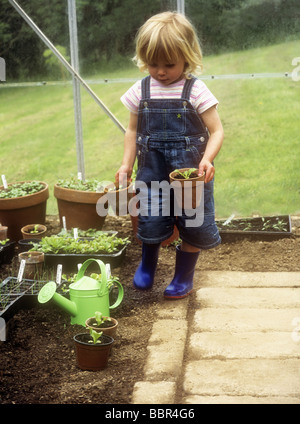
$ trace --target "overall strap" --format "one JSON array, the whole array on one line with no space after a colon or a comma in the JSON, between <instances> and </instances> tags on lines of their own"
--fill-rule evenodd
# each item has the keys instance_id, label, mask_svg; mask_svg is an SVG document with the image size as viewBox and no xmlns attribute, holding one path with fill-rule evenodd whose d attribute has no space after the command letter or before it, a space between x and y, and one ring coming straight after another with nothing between
<instances>
[{"instance_id":1,"label":"overall strap","mask_svg":"<svg viewBox=\"0 0 300 424\"><path fill-rule=\"evenodd\" d=\"M141 84L141 99L149 99L150 97L150 75L142 79Z\"/></svg>"},{"instance_id":2,"label":"overall strap","mask_svg":"<svg viewBox=\"0 0 300 424\"><path fill-rule=\"evenodd\" d=\"M193 85L197 78L196 77L192 77L188 79L186 79L182 92L181 99L189 99L190 97L191 92Z\"/></svg>"}]
</instances>

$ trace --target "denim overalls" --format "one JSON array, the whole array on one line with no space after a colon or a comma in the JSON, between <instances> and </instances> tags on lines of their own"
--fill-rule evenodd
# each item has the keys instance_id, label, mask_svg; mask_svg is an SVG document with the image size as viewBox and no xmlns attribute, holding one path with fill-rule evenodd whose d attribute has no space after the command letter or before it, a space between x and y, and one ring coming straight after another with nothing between
<instances>
[{"instance_id":1,"label":"denim overalls","mask_svg":"<svg viewBox=\"0 0 300 424\"><path fill-rule=\"evenodd\" d=\"M138 112L137 139L136 143L137 148L138 170L136 180L147 184L147 190L139 193L140 201L140 209L138 231L138 236L144 243L151 244L160 243L171 236L175 225L177 225L181 239L194 246L203 249L208 249L217 246L221 241L215 221L214 212L213 181L204 184L204 220L202 225L197 227L189 227L185 224L187 219L193 219L183 213L182 216L174 216L172 207L169 216L163 216L161 194L151 191L151 181L169 181L169 173L178 168L194 167L198 169L199 165L204 153L208 139L208 132L189 100L195 77L186 80L180 99L150 99L150 75L142 80L142 95ZM160 216L151 214L150 205L155 197L159 199Z\"/></svg>"}]
</instances>

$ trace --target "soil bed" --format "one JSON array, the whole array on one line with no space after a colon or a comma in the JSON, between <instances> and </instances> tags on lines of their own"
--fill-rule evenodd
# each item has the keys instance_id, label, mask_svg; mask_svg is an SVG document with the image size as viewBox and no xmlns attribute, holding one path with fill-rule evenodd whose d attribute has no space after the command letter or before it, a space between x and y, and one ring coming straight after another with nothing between
<instances>
[{"instance_id":1,"label":"soil bed","mask_svg":"<svg viewBox=\"0 0 300 424\"><path fill-rule=\"evenodd\" d=\"M113 346L107 368L101 371L93 372L80 370L76 365L73 336L83 330L83 326L71 325L69 316L53 304L41 305L34 304L31 309L20 309L9 321L9 339L0 343L0 404L130 404L132 400L132 393L135 382L143 381L143 370L147 357L147 346L155 316L157 306L162 300L163 291L172 278L175 258L175 246L169 246L161 249L155 284L153 290L146 292L139 292L133 288L132 279L141 255L141 245L134 239L130 217L126 217L107 217L103 229L118 231L121 237L130 237L131 243L127 249L126 256L120 267L113 269L113 275L119 277L125 292L123 301L117 309L111 311L111 316L117 319L119 324L116 340ZM300 216L292 217L293 237L269 241L243 239L230 243L224 243L211 251L202 251L197 266L198 270L267 271L300 271L299 253L300 249ZM11 265L2 265L0 269L1 282L9 276L16 276L15 257ZM46 225L50 232L57 233L59 222L57 217L47 217Z\"/></svg>"}]
</instances>

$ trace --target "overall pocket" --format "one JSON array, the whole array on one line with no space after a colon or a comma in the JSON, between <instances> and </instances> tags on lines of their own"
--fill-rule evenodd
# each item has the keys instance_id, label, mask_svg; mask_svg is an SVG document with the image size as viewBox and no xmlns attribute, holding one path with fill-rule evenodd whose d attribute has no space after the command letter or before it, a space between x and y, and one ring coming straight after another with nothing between
<instances>
[{"instance_id":1,"label":"overall pocket","mask_svg":"<svg viewBox=\"0 0 300 424\"><path fill-rule=\"evenodd\" d=\"M154 134L158 135L163 139L174 134L183 135L186 130L186 111L183 109L163 109L151 109L151 111L144 110L146 121L146 130L149 135Z\"/></svg>"}]
</instances>

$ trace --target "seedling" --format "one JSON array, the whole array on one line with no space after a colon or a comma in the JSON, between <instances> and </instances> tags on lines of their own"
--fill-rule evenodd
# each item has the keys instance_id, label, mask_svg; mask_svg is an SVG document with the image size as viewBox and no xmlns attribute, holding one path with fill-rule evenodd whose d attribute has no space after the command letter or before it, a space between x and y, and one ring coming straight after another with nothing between
<instances>
[{"instance_id":1,"label":"seedling","mask_svg":"<svg viewBox=\"0 0 300 424\"><path fill-rule=\"evenodd\" d=\"M191 175L192 174L198 171L197 170L196 168L191 168L185 171L181 171L178 169L177 169L173 172L176 172L178 176L179 175L184 179L189 179Z\"/></svg>"},{"instance_id":2,"label":"seedling","mask_svg":"<svg viewBox=\"0 0 300 424\"><path fill-rule=\"evenodd\" d=\"M34 227L34 229L29 232L32 234L40 233L39 232L39 224L35 224Z\"/></svg>"},{"instance_id":3,"label":"seedling","mask_svg":"<svg viewBox=\"0 0 300 424\"><path fill-rule=\"evenodd\" d=\"M118 238L115 234L109 235L104 233L90 240L84 240L78 239L76 240L67 235L44 237L40 243L33 243L33 250L39 251L52 254L86 254L102 252L105 253L113 253L119 250L128 243L129 243L128 238Z\"/></svg>"},{"instance_id":4,"label":"seedling","mask_svg":"<svg viewBox=\"0 0 300 424\"><path fill-rule=\"evenodd\" d=\"M0 245L4 245L9 242L9 238L8 238L4 240L0 240Z\"/></svg>"},{"instance_id":5,"label":"seedling","mask_svg":"<svg viewBox=\"0 0 300 424\"><path fill-rule=\"evenodd\" d=\"M91 191L95 192L99 191L99 186L102 182L96 179L89 180L85 180L85 181L72 178L68 180L59 179L58 184L61 187L75 190L86 191Z\"/></svg>"},{"instance_id":6,"label":"seedling","mask_svg":"<svg viewBox=\"0 0 300 424\"><path fill-rule=\"evenodd\" d=\"M111 321L110 317L104 317L102 313L98 311L96 311L94 317L93 317L96 321L96 322L92 324L95 326L100 327L101 325L102 324L107 321Z\"/></svg>"},{"instance_id":7,"label":"seedling","mask_svg":"<svg viewBox=\"0 0 300 424\"><path fill-rule=\"evenodd\" d=\"M93 329L91 328L89 331L92 338L92 340L89 340L89 343L97 344L96 343L100 344L101 342L101 340L99 340L103 333L104 332L97 332Z\"/></svg>"},{"instance_id":8,"label":"seedling","mask_svg":"<svg viewBox=\"0 0 300 424\"><path fill-rule=\"evenodd\" d=\"M31 181L33 182L16 183L8 186L8 187L9 188L0 190L0 198L11 198L20 197L31 194L41 191L44 187L44 185L36 181Z\"/></svg>"}]
</instances>

